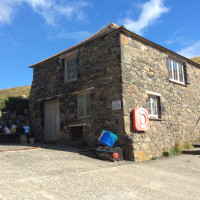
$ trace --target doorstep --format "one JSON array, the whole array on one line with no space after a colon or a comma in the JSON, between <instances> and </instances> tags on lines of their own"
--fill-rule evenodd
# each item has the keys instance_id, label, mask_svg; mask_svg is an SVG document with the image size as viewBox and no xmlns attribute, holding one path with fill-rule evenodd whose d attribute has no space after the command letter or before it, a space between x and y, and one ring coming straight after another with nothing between
<instances>
[{"instance_id":1,"label":"doorstep","mask_svg":"<svg viewBox=\"0 0 200 200\"><path fill-rule=\"evenodd\" d=\"M193 149L183 149L182 152L184 154L199 155L200 155L200 148L195 148Z\"/></svg>"}]
</instances>

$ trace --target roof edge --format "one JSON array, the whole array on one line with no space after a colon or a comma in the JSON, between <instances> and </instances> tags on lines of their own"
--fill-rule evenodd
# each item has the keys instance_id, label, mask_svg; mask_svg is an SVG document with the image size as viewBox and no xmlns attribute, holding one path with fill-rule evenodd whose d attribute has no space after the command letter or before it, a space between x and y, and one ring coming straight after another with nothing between
<instances>
[{"instance_id":1,"label":"roof edge","mask_svg":"<svg viewBox=\"0 0 200 200\"><path fill-rule=\"evenodd\" d=\"M124 30L130 34L135 36L137 38L145 42L146 42L151 45L158 48L159 49L163 50L163 51L168 53L173 54L176 56L180 57L181 59L185 60L190 63L200 68L200 64L193 61L188 58L185 57L175 52L155 43L141 36L136 34L137 33L134 33L127 29L123 26L119 27L124 29L122 30Z\"/></svg>"},{"instance_id":2,"label":"roof edge","mask_svg":"<svg viewBox=\"0 0 200 200\"><path fill-rule=\"evenodd\" d=\"M105 33L98 35L94 35L100 31L98 31L93 35L90 37L94 36L94 38L90 40L87 40L91 37L87 38L79 43L72 46L56 54L34 64L29 66L29 68L33 68L38 65L42 63L46 63L44 62L51 60L49 59L53 59L64 54L73 50L81 46L93 41L98 39L99 38L112 33L117 31L122 27L124 28L123 24L122 26L120 26L117 28ZM108 26L111 24L112 24L114 23L110 23Z\"/></svg>"},{"instance_id":3,"label":"roof edge","mask_svg":"<svg viewBox=\"0 0 200 200\"><path fill-rule=\"evenodd\" d=\"M190 59L183 56L175 52L153 42L127 29L126 28L123 24L116 29L112 30L111 31L98 36L93 38L94 39L88 40L88 38L81 42L58 53L43 60L30 66L29 67L29 68L33 68L38 65L42 63L44 63L59 56L71 51L75 49L88 43L96 40L103 36L108 35L121 30L125 31L130 34L139 39L167 53L169 53L179 57L182 59L187 61L187 62L192 64L200 68L200 64L195 62L196 61L190 60Z\"/></svg>"}]
</instances>

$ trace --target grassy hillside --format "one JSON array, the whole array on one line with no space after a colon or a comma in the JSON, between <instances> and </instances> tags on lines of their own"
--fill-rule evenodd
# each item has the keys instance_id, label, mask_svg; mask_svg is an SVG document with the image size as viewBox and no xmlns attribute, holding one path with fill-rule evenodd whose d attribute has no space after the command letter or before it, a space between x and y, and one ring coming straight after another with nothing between
<instances>
[{"instance_id":1,"label":"grassy hillside","mask_svg":"<svg viewBox=\"0 0 200 200\"><path fill-rule=\"evenodd\" d=\"M190 58L191 60L195 62L200 64L200 56L198 57Z\"/></svg>"},{"instance_id":2,"label":"grassy hillside","mask_svg":"<svg viewBox=\"0 0 200 200\"><path fill-rule=\"evenodd\" d=\"M31 86L29 84L28 86L24 86L12 88L4 89L0 90L0 98L5 97L18 97L23 95L27 95L25 96L29 97L30 93Z\"/></svg>"}]
</instances>

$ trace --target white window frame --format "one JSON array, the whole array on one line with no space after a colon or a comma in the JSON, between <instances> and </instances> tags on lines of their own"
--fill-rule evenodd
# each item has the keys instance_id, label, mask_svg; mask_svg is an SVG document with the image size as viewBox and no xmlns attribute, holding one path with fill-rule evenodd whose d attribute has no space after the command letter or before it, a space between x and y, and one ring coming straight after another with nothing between
<instances>
[{"instance_id":1,"label":"white window frame","mask_svg":"<svg viewBox=\"0 0 200 200\"><path fill-rule=\"evenodd\" d=\"M185 85L184 69L183 64L179 62L176 60L169 58L168 59L168 66L169 76L169 80L180 84L184 84ZM175 78L174 69L174 63L176 63L177 71L177 79ZM180 73L182 70L182 82L180 79ZM170 66L171 68L171 73L170 70Z\"/></svg>"},{"instance_id":2,"label":"white window frame","mask_svg":"<svg viewBox=\"0 0 200 200\"><path fill-rule=\"evenodd\" d=\"M65 73L65 82L70 82L76 80L77 80L77 56L76 55L72 55L74 56L67 57L64 59ZM73 59L76 59L76 65L69 69L68 70L67 61L68 61ZM69 78L68 74L69 70L74 70L75 68L76 72L76 77L74 78L69 79Z\"/></svg>"},{"instance_id":3,"label":"white window frame","mask_svg":"<svg viewBox=\"0 0 200 200\"><path fill-rule=\"evenodd\" d=\"M91 117L91 108L90 110L90 114L88 115L86 115L86 95L89 94L91 95L91 92L87 92L85 93L81 93L77 95L77 101L78 113L78 117L79 119ZM79 107L79 98L80 96L84 96L84 116L80 116ZM90 108L91 106L91 100L90 101ZM91 98L91 96L89 97Z\"/></svg>"},{"instance_id":4,"label":"white window frame","mask_svg":"<svg viewBox=\"0 0 200 200\"><path fill-rule=\"evenodd\" d=\"M159 106L160 108L159 104L160 104L159 100L159 96L150 94L148 96L148 106L149 114L149 118L159 118ZM152 114L150 113L149 104L149 102L151 107L151 111L154 110L155 110L154 103L153 105L153 100L151 99L156 99L156 103L157 101L156 106L157 114ZM149 101L150 99L150 103Z\"/></svg>"}]
</instances>

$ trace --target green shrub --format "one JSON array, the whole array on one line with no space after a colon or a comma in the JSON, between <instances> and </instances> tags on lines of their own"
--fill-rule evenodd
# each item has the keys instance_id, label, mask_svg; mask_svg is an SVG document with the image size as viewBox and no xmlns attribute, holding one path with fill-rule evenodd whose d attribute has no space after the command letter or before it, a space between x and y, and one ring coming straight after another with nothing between
<instances>
[{"instance_id":1,"label":"green shrub","mask_svg":"<svg viewBox=\"0 0 200 200\"><path fill-rule=\"evenodd\" d=\"M8 99L8 97L4 97L0 98L0 110L4 110L6 107L6 102Z\"/></svg>"},{"instance_id":2,"label":"green shrub","mask_svg":"<svg viewBox=\"0 0 200 200\"><path fill-rule=\"evenodd\" d=\"M181 154L183 147L182 143L178 142L176 142L174 147L170 150L170 155L174 155Z\"/></svg>"},{"instance_id":3,"label":"green shrub","mask_svg":"<svg viewBox=\"0 0 200 200\"><path fill-rule=\"evenodd\" d=\"M155 156L154 156L150 159L153 160L157 160L159 158Z\"/></svg>"},{"instance_id":4,"label":"green shrub","mask_svg":"<svg viewBox=\"0 0 200 200\"><path fill-rule=\"evenodd\" d=\"M163 155L164 157L168 157L172 155L174 155L181 154L183 147L182 143L180 142L176 142L174 147L169 150L171 151L166 151L164 148Z\"/></svg>"},{"instance_id":5,"label":"green shrub","mask_svg":"<svg viewBox=\"0 0 200 200\"><path fill-rule=\"evenodd\" d=\"M167 151L164 151L163 154L164 157L169 157L170 155L171 154Z\"/></svg>"},{"instance_id":6,"label":"green shrub","mask_svg":"<svg viewBox=\"0 0 200 200\"><path fill-rule=\"evenodd\" d=\"M172 149L171 148L169 152L164 149L163 154L164 157L168 157L172 155L176 155L181 154L183 149L189 149L194 148L194 146L188 142L187 142L183 144L180 142L176 142L174 147Z\"/></svg>"},{"instance_id":7,"label":"green shrub","mask_svg":"<svg viewBox=\"0 0 200 200\"><path fill-rule=\"evenodd\" d=\"M87 146L85 139L86 138L82 135L78 142L79 148L83 148Z\"/></svg>"},{"instance_id":8,"label":"green shrub","mask_svg":"<svg viewBox=\"0 0 200 200\"><path fill-rule=\"evenodd\" d=\"M194 147L191 143L187 142L184 144L184 149L193 149Z\"/></svg>"},{"instance_id":9,"label":"green shrub","mask_svg":"<svg viewBox=\"0 0 200 200\"><path fill-rule=\"evenodd\" d=\"M12 113L14 111L16 111L17 114L24 114L24 110L27 109L28 109L28 104L29 100L27 99L25 99L21 97L9 97L7 98L0 98L0 108L1 110L6 112L10 111Z\"/></svg>"}]
</instances>

